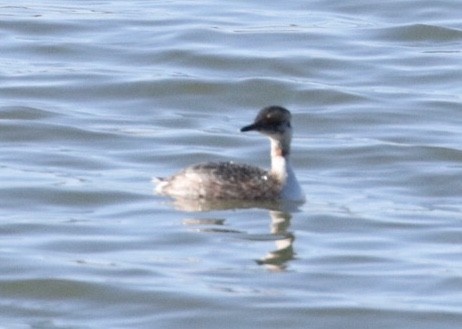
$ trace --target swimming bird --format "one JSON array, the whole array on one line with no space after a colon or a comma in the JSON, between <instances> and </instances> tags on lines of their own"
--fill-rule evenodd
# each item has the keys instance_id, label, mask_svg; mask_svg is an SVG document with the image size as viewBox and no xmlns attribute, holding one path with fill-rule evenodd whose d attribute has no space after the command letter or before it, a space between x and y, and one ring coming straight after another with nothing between
<instances>
[{"instance_id":1,"label":"swimming bird","mask_svg":"<svg viewBox=\"0 0 462 329\"><path fill-rule=\"evenodd\" d=\"M253 123L242 128L240 132L256 131L269 137L271 145L271 169L267 170L246 164L239 164L232 162L209 162L192 165L169 177L155 179L157 185L155 191L160 194L189 199L230 200L254 200L258 201L277 200L305 201L305 197L292 169L290 161L290 153L292 136L291 113L286 109L280 106L269 106L260 110Z\"/></svg>"}]
</instances>

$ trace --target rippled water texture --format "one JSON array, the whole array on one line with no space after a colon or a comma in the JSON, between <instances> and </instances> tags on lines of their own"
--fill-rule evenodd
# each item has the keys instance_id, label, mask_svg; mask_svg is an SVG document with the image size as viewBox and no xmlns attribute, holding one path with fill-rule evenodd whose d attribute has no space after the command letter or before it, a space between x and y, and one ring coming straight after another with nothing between
<instances>
[{"instance_id":1,"label":"rippled water texture","mask_svg":"<svg viewBox=\"0 0 462 329\"><path fill-rule=\"evenodd\" d=\"M462 1L291 1L244 1L223 2L205 1L44 1L4 2L0 4L0 180L0 328L408 328L423 329L460 328L462 321L462 132L462 53ZM294 119L293 163L308 200L297 208L274 204L211 204L173 201L153 194L151 177L168 175L191 163L207 160L238 161L268 167L268 141L254 133L240 134L237 129L251 122L259 108L276 103L291 109Z\"/></svg>"}]
</instances>

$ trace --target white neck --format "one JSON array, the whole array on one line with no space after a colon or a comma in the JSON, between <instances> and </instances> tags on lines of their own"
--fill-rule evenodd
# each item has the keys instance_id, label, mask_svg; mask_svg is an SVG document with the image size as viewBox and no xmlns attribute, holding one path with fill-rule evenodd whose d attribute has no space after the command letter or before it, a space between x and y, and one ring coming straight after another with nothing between
<instances>
[{"instance_id":1,"label":"white neck","mask_svg":"<svg viewBox=\"0 0 462 329\"><path fill-rule=\"evenodd\" d=\"M270 135L271 145L271 172L282 184L281 198L296 201L304 201L305 197L293 171L290 162L290 136L284 136L287 138L276 138Z\"/></svg>"}]
</instances>

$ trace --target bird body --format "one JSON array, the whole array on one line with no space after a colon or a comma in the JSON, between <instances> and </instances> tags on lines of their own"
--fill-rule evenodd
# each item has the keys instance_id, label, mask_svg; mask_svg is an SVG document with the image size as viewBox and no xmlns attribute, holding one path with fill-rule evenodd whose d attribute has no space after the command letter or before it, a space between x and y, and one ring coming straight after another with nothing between
<instances>
[{"instance_id":1,"label":"bird body","mask_svg":"<svg viewBox=\"0 0 462 329\"><path fill-rule=\"evenodd\" d=\"M231 162L209 162L192 165L169 177L157 179L156 193L172 196L171 197L230 200L275 200L280 199L296 201L304 201L305 197L290 164L290 146L292 137L291 116L290 112L281 106L270 106L261 110L252 124L242 128L241 132L252 131L257 131L269 137L271 144L271 170L266 170L246 164L238 164Z\"/></svg>"}]
</instances>

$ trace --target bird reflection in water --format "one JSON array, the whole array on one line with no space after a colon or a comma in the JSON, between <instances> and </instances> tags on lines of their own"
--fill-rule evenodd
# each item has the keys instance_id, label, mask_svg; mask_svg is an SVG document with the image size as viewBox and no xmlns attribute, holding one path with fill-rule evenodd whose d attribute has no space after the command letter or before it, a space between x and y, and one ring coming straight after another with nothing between
<instances>
[{"instance_id":1,"label":"bird reflection in water","mask_svg":"<svg viewBox=\"0 0 462 329\"><path fill-rule=\"evenodd\" d=\"M258 264L264 266L269 270L274 271L282 271L286 269L288 262L294 258L294 251L293 244L295 237L293 233L289 231L290 221L292 216L291 213L298 210L299 203L289 202L281 200L265 201L211 200L202 199L198 200L194 200L186 198L174 198L172 201L173 206L179 210L189 212L202 212L216 210L229 210L258 208L268 210L270 225L269 233L261 234L251 234L235 229L231 229L225 226L225 219L219 218L209 218L193 217L184 219L182 224L193 226L201 232L225 234L235 234L240 238L253 241L274 241L275 245L275 249L269 251L263 256L255 261Z\"/></svg>"}]
</instances>

